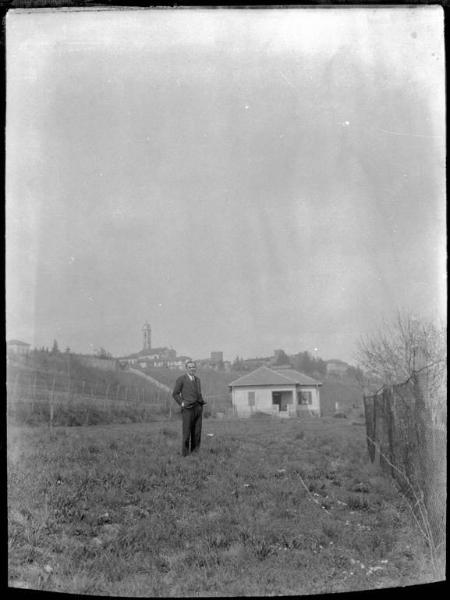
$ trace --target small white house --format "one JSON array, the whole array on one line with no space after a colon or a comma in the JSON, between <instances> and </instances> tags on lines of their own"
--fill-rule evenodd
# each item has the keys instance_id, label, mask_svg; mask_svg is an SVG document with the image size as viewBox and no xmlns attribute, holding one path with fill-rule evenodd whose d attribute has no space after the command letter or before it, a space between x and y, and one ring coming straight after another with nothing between
<instances>
[{"instance_id":1,"label":"small white house","mask_svg":"<svg viewBox=\"0 0 450 600\"><path fill-rule=\"evenodd\" d=\"M229 384L232 396L232 404L236 414L240 416L248 416L256 412L261 412L282 417L300 416L305 413L322 416L319 387L323 384L314 379L290 368L271 368L262 366Z\"/></svg>"}]
</instances>

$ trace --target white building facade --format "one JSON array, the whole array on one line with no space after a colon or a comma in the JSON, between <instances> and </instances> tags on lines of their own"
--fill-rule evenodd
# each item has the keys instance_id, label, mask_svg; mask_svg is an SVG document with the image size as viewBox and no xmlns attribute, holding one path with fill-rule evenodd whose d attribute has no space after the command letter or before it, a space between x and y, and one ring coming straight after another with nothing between
<instances>
[{"instance_id":1,"label":"white building facade","mask_svg":"<svg viewBox=\"0 0 450 600\"><path fill-rule=\"evenodd\" d=\"M19 340L11 340L7 342L7 353L11 355L21 356L25 356L29 354L30 348L30 344L23 342Z\"/></svg>"}]
</instances>

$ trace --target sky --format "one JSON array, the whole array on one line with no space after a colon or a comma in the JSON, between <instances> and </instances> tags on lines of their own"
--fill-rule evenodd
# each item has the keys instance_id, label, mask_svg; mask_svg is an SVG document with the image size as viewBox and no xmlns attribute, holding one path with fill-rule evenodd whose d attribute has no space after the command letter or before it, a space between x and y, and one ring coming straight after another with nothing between
<instances>
[{"instance_id":1,"label":"sky","mask_svg":"<svg viewBox=\"0 0 450 600\"><path fill-rule=\"evenodd\" d=\"M167 346L194 358L207 358L211 351L224 351L224 358L269 356L279 347L289 354L306 351L325 359L337 358L354 363L356 343L378 320L405 310L418 317L446 319L445 106L443 14L439 7L274 9L57 10L9 11L6 21L7 67L6 161L6 337L51 348L53 341L76 352L92 352L101 347L117 356L142 350L142 326L147 320L152 328L152 347Z\"/></svg>"}]
</instances>

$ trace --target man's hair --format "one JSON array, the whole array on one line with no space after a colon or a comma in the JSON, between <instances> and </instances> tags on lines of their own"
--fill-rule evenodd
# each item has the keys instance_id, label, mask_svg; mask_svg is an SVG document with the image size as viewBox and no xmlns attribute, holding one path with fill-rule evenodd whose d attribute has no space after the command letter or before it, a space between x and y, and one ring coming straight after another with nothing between
<instances>
[{"instance_id":1,"label":"man's hair","mask_svg":"<svg viewBox=\"0 0 450 600\"><path fill-rule=\"evenodd\" d=\"M192 365L196 366L196 362L193 360L190 359L185 361L185 368L187 368L189 364L194 364Z\"/></svg>"}]
</instances>

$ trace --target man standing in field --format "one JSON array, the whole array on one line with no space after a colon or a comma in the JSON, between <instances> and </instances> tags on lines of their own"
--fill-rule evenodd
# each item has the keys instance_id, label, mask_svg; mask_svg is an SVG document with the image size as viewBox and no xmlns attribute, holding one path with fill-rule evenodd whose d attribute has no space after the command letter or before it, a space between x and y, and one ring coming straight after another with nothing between
<instances>
[{"instance_id":1,"label":"man standing in field","mask_svg":"<svg viewBox=\"0 0 450 600\"><path fill-rule=\"evenodd\" d=\"M182 455L185 456L192 452L198 451L200 447L201 437L203 404L207 403L202 398L200 379L195 375L196 371L196 362L189 360L185 362L186 373L177 379L172 395L181 408L182 422Z\"/></svg>"}]
</instances>

